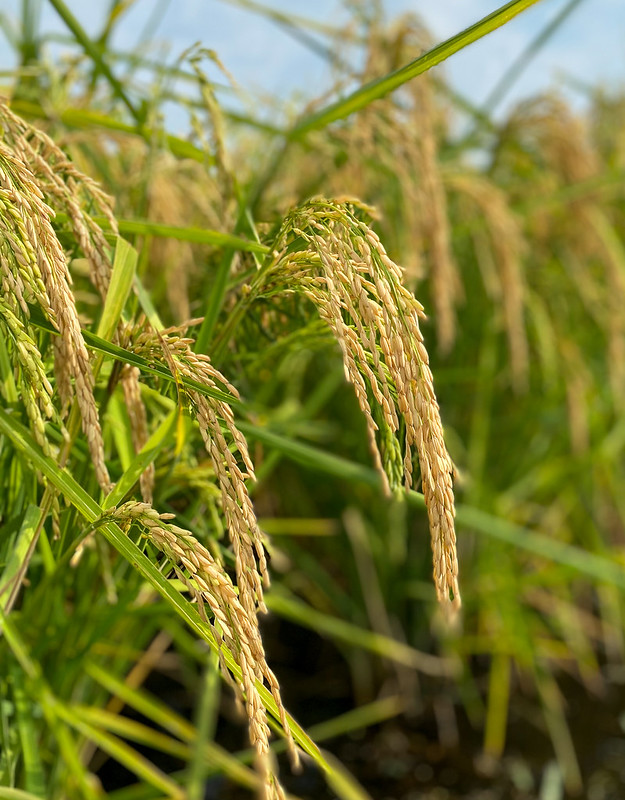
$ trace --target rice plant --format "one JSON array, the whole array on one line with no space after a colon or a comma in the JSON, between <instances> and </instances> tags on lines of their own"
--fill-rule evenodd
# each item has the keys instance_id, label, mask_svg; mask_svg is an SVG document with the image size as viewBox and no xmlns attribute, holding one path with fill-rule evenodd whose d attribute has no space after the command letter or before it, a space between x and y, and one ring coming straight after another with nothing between
<instances>
[{"instance_id":1,"label":"rice plant","mask_svg":"<svg viewBox=\"0 0 625 800\"><path fill-rule=\"evenodd\" d=\"M0 460L1 784L10 796L76 798L204 797L209 786L266 797L376 797L374 785L319 747L321 739L433 713L440 747L453 753L462 724L472 730L483 769L495 775L522 698L530 723L553 749L559 781L571 795L587 785L563 687L569 674L589 693L601 691L622 666L625 650L622 613L622 443L624 249L620 232L621 100L597 94L584 120L555 95L526 101L499 126L426 71L533 3L516 0L436 48L416 18L386 22L373 3L356 9L350 30L318 29L337 74L337 91L274 125L228 109L211 74L231 80L214 53L194 48L169 68L133 53L122 82L107 42L126 10L114 3L99 43L91 40L61 0L49 0L67 27L72 58L49 65L38 51L44 44L25 0L21 37L15 40L22 63L0 108L0 328ZM307 653L321 637L333 641L353 708L320 720L313 711L331 707L331 686L317 685L291 717L289 681L273 663L272 650L298 656L279 633L308 630ZM168 135L161 110L172 98L189 114L189 139ZM358 71L332 53L336 41L350 42L363 56ZM297 773L313 764L329 788L309 789ZM312 26L300 16L271 17L304 33ZM459 140L453 118L468 114L472 130ZM248 733L232 747L229 717ZM136 78L139 67L154 76L148 93ZM176 709L171 687L176 685L190 706ZM534 788L547 766L528 767ZM252 13L272 13L247 0Z\"/></svg>"}]
</instances>

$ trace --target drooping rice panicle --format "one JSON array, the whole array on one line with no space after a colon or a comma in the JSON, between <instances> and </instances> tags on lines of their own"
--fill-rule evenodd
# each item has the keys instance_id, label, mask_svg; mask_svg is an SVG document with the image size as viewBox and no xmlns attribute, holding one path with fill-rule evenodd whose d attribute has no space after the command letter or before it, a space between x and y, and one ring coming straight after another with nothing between
<instances>
[{"instance_id":1,"label":"drooping rice panicle","mask_svg":"<svg viewBox=\"0 0 625 800\"><path fill-rule=\"evenodd\" d=\"M116 509L111 516L122 523L136 522L142 526L149 541L168 558L179 579L182 580L197 603L199 612L205 620L211 623L217 642L225 644L234 656L241 671L241 681L232 681L246 709L251 742L256 752L257 767L263 781L264 800L283 800L285 795L276 775L275 768L269 747L270 729L267 722L267 713L256 684L265 684L271 692L277 706L293 765L299 765L299 757L291 736L277 680L267 663L255 613L250 614L223 567L191 533L171 523L174 514L160 514L147 503L129 502ZM207 617L206 606L213 615L212 621ZM229 672L222 659L222 669Z\"/></svg>"},{"instance_id":2,"label":"drooping rice panicle","mask_svg":"<svg viewBox=\"0 0 625 800\"><path fill-rule=\"evenodd\" d=\"M37 184L50 205L55 211L65 213L78 246L89 262L92 282L104 298L109 285L111 266L108 245L101 228L84 208L85 204L89 204L92 210L104 216L113 232L117 233L117 224L112 209L113 201L100 187L97 183L77 169L64 153L45 132L30 125L16 115L4 104L0 104L0 117L5 141L24 164L28 166Z\"/></svg>"},{"instance_id":3,"label":"drooping rice panicle","mask_svg":"<svg viewBox=\"0 0 625 800\"><path fill-rule=\"evenodd\" d=\"M310 299L332 330L341 349L346 377L353 386L367 425L373 458L388 492L396 472L384 468L397 460L383 455L390 435L403 456L404 478L407 488L412 482L413 451L417 452L424 496L429 518L434 560L434 579L439 600L456 608L460 605L454 517L453 466L445 445L439 409L419 322L424 316L422 305L402 284L402 271L388 256L377 235L359 218L353 205L314 199L298 208L287 217L275 241L271 259L259 277L257 291L262 292L262 285L300 291ZM374 407L380 411L386 430L381 433L374 417Z\"/></svg>"},{"instance_id":4,"label":"drooping rice panicle","mask_svg":"<svg viewBox=\"0 0 625 800\"><path fill-rule=\"evenodd\" d=\"M208 397L193 389L187 389L187 394L199 424L200 432L213 466L221 492L222 506L236 561L237 580L242 604L248 614L255 615L257 608L264 612L266 608L263 599L263 584L270 585L261 533L245 481L255 479L254 470L245 439L236 426L231 406L225 402ZM208 356L194 353L191 349L192 340L179 335L179 329L168 329L157 334L148 325L145 331L137 337L132 345L133 351L150 357L163 359L175 377L183 375L211 388L223 388L232 395L233 400L238 399L238 392L219 371L213 367Z\"/></svg>"},{"instance_id":5,"label":"drooping rice panicle","mask_svg":"<svg viewBox=\"0 0 625 800\"><path fill-rule=\"evenodd\" d=\"M12 264L19 272L19 279L14 277L12 283L18 290L17 301L22 313L26 313L24 302L19 300L23 288L28 288L32 301L37 303L59 332L61 343L55 351L63 356L56 363L57 371L63 375L61 383L66 392L71 385L70 378L74 378L76 395L81 414L83 430L87 439L98 481L103 489L108 490L110 481L106 465L99 417L93 393L93 377L77 314L65 255L51 223L55 213L44 201L42 192L27 162L21 161L16 152L0 142L0 182L5 208L11 211L5 218L5 231L8 219L13 229L4 237L5 275L11 272ZM0 124L6 125L5 114L7 108L0 104ZM13 258L5 258L10 250ZM8 122L14 123L12 114Z\"/></svg>"},{"instance_id":6,"label":"drooping rice panicle","mask_svg":"<svg viewBox=\"0 0 625 800\"><path fill-rule=\"evenodd\" d=\"M95 212L105 217L112 232L117 234L117 223L112 210L113 201L97 183L80 171L47 134L20 119L4 103L0 103L0 119L5 141L16 158L27 167L47 210L41 218L51 220L57 212L64 213L78 248L90 265L90 279L104 300L107 294L112 270L109 246L101 227L92 218L91 213ZM110 489L110 480L104 463L102 439L99 419L93 398L93 379L76 312L66 260L51 225L46 233L52 243L49 256L56 258L56 270L40 270L56 288L49 293L49 308L42 307L50 319L58 321L61 336L53 341L56 383L61 403L61 414L65 414L75 393L80 407L83 427L94 462L99 483L104 490ZM147 438L147 427L140 423L146 420L138 385L138 372L133 372L124 379L124 396L131 419L138 425L133 434L134 446L139 449ZM146 498L150 498L154 467L150 465L140 480ZM88 204L90 213L84 208Z\"/></svg>"}]
</instances>

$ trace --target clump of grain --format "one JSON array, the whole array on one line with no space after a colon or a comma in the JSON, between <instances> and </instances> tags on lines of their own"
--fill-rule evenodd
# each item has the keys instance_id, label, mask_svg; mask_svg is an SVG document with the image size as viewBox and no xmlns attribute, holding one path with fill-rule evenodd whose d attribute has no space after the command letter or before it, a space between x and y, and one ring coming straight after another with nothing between
<instances>
[{"instance_id":1,"label":"clump of grain","mask_svg":"<svg viewBox=\"0 0 625 800\"><path fill-rule=\"evenodd\" d=\"M4 141L22 162L27 165L35 181L48 202L56 211L67 214L68 222L78 246L89 262L92 282L104 298L108 288L111 267L109 255L109 248L101 228L85 210L85 205L105 217L112 231L117 233L117 224L112 211L112 199L90 178L78 170L57 145L43 131L30 125L11 112L5 104L0 104L0 115Z\"/></svg>"},{"instance_id":2,"label":"clump of grain","mask_svg":"<svg viewBox=\"0 0 625 800\"><path fill-rule=\"evenodd\" d=\"M192 388L184 388L193 409L221 491L222 505L236 561L237 582L242 605L250 616L255 616L257 607L262 611L267 611L263 599L263 583L269 586L269 578L261 534L245 481L255 479L254 470L245 439L235 424L232 408L227 402L209 397ZM238 392L219 371L213 367L208 356L194 353L191 348L193 340L180 335L180 328L166 329L156 334L147 323L143 330L130 344L133 351L148 358L163 360L175 378L185 377L211 388L219 388L229 393L233 401L239 398Z\"/></svg>"},{"instance_id":3,"label":"clump of grain","mask_svg":"<svg viewBox=\"0 0 625 800\"><path fill-rule=\"evenodd\" d=\"M419 326L419 319L424 317L422 305L402 284L402 271L388 256L378 237L358 215L358 208L355 204L313 200L294 210L285 220L273 246L271 258L259 274L253 292L287 290L301 292L313 302L321 316L330 327L341 349L346 378L354 387L359 404L366 418L372 455L388 493L395 484L398 460L402 464L406 487L411 486L414 449L418 455L423 491L429 518L434 559L434 577L439 601L458 607L460 602L454 521L453 466L445 445L439 409L434 391L428 356Z\"/></svg>"},{"instance_id":4,"label":"clump of grain","mask_svg":"<svg viewBox=\"0 0 625 800\"><path fill-rule=\"evenodd\" d=\"M93 393L93 377L77 314L65 255L51 223L55 213L44 201L42 191L29 165L33 156L26 137L21 135L22 124L4 105L0 103L0 121L5 137L13 145L0 144L0 157L2 198L10 225L5 228L3 269L5 284L18 290L16 297L21 313L27 318L28 310L24 303L23 291L27 289L31 300L37 303L60 333L55 350L55 366L60 378L60 385L65 392L72 392L71 378L74 379L76 396L81 413L83 430L86 436L98 481L103 489L108 491L110 483L105 457L98 412ZM34 408L28 412L33 420ZM39 430L38 441L43 439ZM7 277L12 272L13 278Z\"/></svg>"},{"instance_id":5,"label":"clump of grain","mask_svg":"<svg viewBox=\"0 0 625 800\"><path fill-rule=\"evenodd\" d=\"M494 177L507 179L509 171L522 169L526 174L532 169L533 181L523 183L525 196L529 185L536 201L529 205L528 222L529 233L536 246L548 253L559 252L571 275L571 289L576 301L580 301L591 313L607 338L609 375L614 399L618 404L625 395L625 319L622 313L622 305L625 294L625 250L616 231L614 222L601 203L596 191L573 192L567 197L567 192L601 175L600 158L590 139L586 125L557 97L547 96L521 104L504 127L493 168ZM564 193L565 202L549 203L543 201L558 192ZM563 357L562 363L564 378L568 381L570 373ZM599 264L604 275L600 279L597 270ZM567 394L575 393L575 388L567 387Z\"/></svg>"},{"instance_id":6,"label":"clump of grain","mask_svg":"<svg viewBox=\"0 0 625 800\"><path fill-rule=\"evenodd\" d=\"M83 430L86 435L100 485L106 492L111 486L105 462L99 418L93 395L93 378L77 315L66 258L50 223L56 212L65 214L77 248L86 258L90 268L90 278L102 298L106 299L112 270L109 245L101 228L84 207L105 217L112 232L117 234L117 225L112 209L112 199L91 179L80 171L45 133L29 125L11 112L6 105L0 103L0 119L5 141L19 162L27 166L31 184L36 186L40 199L47 202L36 209L28 233L41 238L50 249L39 270L47 292L47 307L41 296L35 296L44 311L57 326L61 334L53 340L56 384L61 402L61 414L65 415L75 392L81 413ZM134 446L138 450L147 439L147 420L140 396L138 371L125 370L122 380L125 399L133 425ZM140 479L144 499L151 499L154 469L151 464Z\"/></svg>"},{"instance_id":7,"label":"clump of grain","mask_svg":"<svg viewBox=\"0 0 625 800\"><path fill-rule=\"evenodd\" d=\"M264 797L268 800L283 800L285 794L275 774L275 768L269 747L270 730L267 721L267 713L258 689L259 684L268 686L276 703L293 764L299 765L299 757L291 736L277 680L267 663L255 613L249 613L223 567L191 533L171 523L172 514L160 514L146 503L129 502L116 509L111 516L122 523L136 522L142 526L149 541L168 558L177 576L185 585L196 602L202 618L211 624L217 642L228 647L241 671L241 681L233 679L220 650L220 661L223 672L235 688L240 700L244 702L247 714L251 742L256 752L258 769L263 779ZM206 606L213 615L212 621L207 617Z\"/></svg>"},{"instance_id":8,"label":"clump of grain","mask_svg":"<svg viewBox=\"0 0 625 800\"><path fill-rule=\"evenodd\" d=\"M27 232L23 212L25 199L20 194L28 191L28 184L24 182L22 165L16 161L11 151L0 142L0 273L2 288L0 299L0 318L8 335L5 341L13 343L17 360L21 367L19 374L21 393L34 436L46 455L51 455L51 448L47 438L44 424L46 419L58 418L52 401L53 389L47 377L45 365L29 322L29 310L26 301L39 297L47 311L51 311L47 291L38 268L37 257Z\"/></svg>"}]
</instances>

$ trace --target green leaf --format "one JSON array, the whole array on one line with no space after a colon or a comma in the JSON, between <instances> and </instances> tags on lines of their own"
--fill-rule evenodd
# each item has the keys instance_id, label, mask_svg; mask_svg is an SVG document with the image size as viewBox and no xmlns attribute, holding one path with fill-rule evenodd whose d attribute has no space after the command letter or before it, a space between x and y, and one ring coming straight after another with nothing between
<instances>
[{"instance_id":1,"label":"green leaf","mask_svg":"<svg viewBox=\"0 0 625 800\"><path fill-rule=\"evenodd\" d=\"M111 339L120 319L133 283L137 261L137 251L126 241L120 237L116 237L116 247L110 283L96 335L105 340Z\"/></svg>"},{"instance_id":2,"label":"green leaf","mask_svg":"<svg viewBox=\"0 0 625 800\"><path fill-rule=\"evenodd\" d=\"M120 132L139 136L149 143L159 136L160 132L143 125L130 125L110 116L91 110L70 108L59 111L58 117L63 124L71 128L86 129L95 128ZM188 158L203 164L213 164L211 155L196 147L192 143L178 137L162 133L162 140L172 154L180 158ZM48 119L49 115L39 104L19 100L11 103L11 108L18 114Z\"/></svg>"},{"instance_id":3,"label":"green leaf","mask_svg":"<svg viewBox=\"0 0 625 800\"><path fill-rule=\"evenodd\" d=\"M24 688L24 674L14 660L10 665L10 671L13 687L13 696L15 703L18 727L22 748L25 789L40 797L45 795L45 779L39 744L39 735L33 713L33 705L28 697Z\"/></svg>"},{"instance_id":4,"label":"green leaf","mask_svg":"<svg viewBox=\"0 0 625 800\"><path fill-rule=\"evenodd\" d=\"M491 515L479 509L461 505L456 508L457 519L460 524L551 561L565 565L580 573L600 581L614 585L625 591L625 571L622 564L583 549L567 544L548 536L533 531L500 518Z\"/></svg>"},{"instance_id":5,"label":"green leaf","mask_svg":"<svg viewBox=\"0 0 625 800\"><path fill-rule=\"evenodd\" d=\"M157 237L183 241L194 244L202 244L227 248L236 251L242 251L265 255L270 252L268 247L257 241L251 241L235 235L211 229L183 226L177 226L154 222L147 220L118 218L116 222L119 231L125 234ZM110 230L110 221L104 216L94 216L92 220L105 230ZM54 220L63 224L67 219L67 214L58 213Z\"/></svg>"},{"instance_id":6,"label":"green leaf","mask_svg":"<svg viewBox=\"0 0 625 800\"><path fill-rule=\"evenodd\" d=\"M178 413L175 409L165 419L154 432L143 447L132 461L103 503L103 509L107 510L113 508L121 502L126 494L133 488L149 464L153 462L159 453L166 445L170 443L175 432Z\"/></svg>"},{"instance_id":7,"label":"green leaf","mask_svg":"<svg viewBox=\"0 0 625 800\"><path fill-rule=\"evenodd\" d=\"M120 232L128 234L147 235L184 241L191 243L203 244L229 248L233 250L251 252L266 255L270 248L257 242L247 240L237 236L219 231L192 227L183 227L151 222L146 220L133 220L119 219L118 224ZM104 223L103 219L97 218L98 223Z\"/></svg>"},{"instance_id":8,"label":"green leaf","mask_svg":"<svg viewBox=\"0 0 625 800\"><path fill-rule=\"evenodd\" d=\"M147 759L117 737L87 722L74 712L73 708L67 709L63 706L58 706L59 716L69 725L88 739L97 744L100 749L137 776L164 793L166 797L176 800L183 800L186 793L178 786L164 773L156 767Z\"/></svg>"},{"instance_id":9,"label":"green leaf","mask_svg":"<svg viewBox=\"0 0 625 800\"><path fill-rule=\"evenodd\" d=\"M94 662L88 662L86 668L87 673L100 685L115 697L119 698L127 705L187 745L196 744L197 732L193 725L161 701L142 688L134 688ZM203 756L213 767L218 769L241 785L255 788L258 784L258 778L234 757L216 743L206 741L203 746Z\"/></svg>"}]
</instances>

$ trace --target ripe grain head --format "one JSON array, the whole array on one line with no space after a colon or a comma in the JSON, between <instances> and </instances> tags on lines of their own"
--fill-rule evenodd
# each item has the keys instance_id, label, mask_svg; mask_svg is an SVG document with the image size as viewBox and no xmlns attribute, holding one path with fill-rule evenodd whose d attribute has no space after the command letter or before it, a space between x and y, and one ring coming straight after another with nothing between
<instances>
[{"instance_id":1,"label":"ripe grain head","mask_svg":"<svg viewBox=\"0 0 625 800\"><path fill-rule=\"evenodd\" d=\"M110 482L105 460L99 417L93 393L93 377L76 310L66 256L52 225L54 210L43 200L47 187L44 179L43 186L31 168L33 161L36 165L42 157L30 146L30 136L34 134L32 129L12 114L5 104L0 103L0 126L3 131L4 141L0 146L2 172L1 179L5 208L11 212L5 217L11 229L5 228L5 254L12 253L12 257L4 259L3 267L5 283L17 290L16 302L22 314L27 315L23 299L23 290L27 288L33 301L37 303L59 332L61 342L55 349L57 372L62 375L60 384L64 393L75 392L81 413L83 430L86 436L98 480L103 489L108 490ZM72 388L71 377L75 382Z\"/></svg>"},{"instance_id":2,"label":"ripe grain head","mask_svg":"<svg viewBox=\"0 0 625 800\"><path fill-rule=\"evenodd\" d=\"M275 291L281 285L290 291L299 291L311 300L332 331L341 349L346 378L353 386L367 425L373 458L387 491L395 486L398 457L403 460L404 481L408 488L412 483L413 451L418 455L423 490L429 518L434 558L434 576L439 600L456 608L460 603L454 522L453 467L444 442L441 419L419 321L424 315L421 303L403 286L401 269L389 258L377 235L361 218L357 204L314 200L296 209L286 219L275 241L271 259L259 279L267 290ZM383 422L382 431L374 418L378 413Z\"/></svg>"},{"instance_id":3,"label":"ripe grain head","mask_svg":"<svg viewBox=\"0 0 625 800\"><path fill-rule=\"evenodd\" d=\"M277 681L267 663L255 613L244 607L240 596L224 568L190 532L171 523L173 514L160 514L147 503L129 502L116 509L111 516L121 523L135 522L141 525L149 541L168 558L177 576L185 585L197 603L200 615L211 624L217 643L226 645L235 658L241 671L241 681L234 681L223 660L221 664L246 708L251 743L256 751L257 766L263 780L263 797L267 800L282 800L285 795L275 773L275 768L269 747L270 730L267 720L267 713L258 689L258 684L263 684L270 690L278 709L292 761L296 767L299 763L299 757L291 736ZM207 617L207 607L213 618Z\"/></svg>"},{"instance_id":4,"label":"ripe grain head","mask_svg":"<svg viewBox=\"0 0 625 800\"><path fill-rule=\"evenodd\" d=\"M208 397L190 388L185 394L198 421L201 435L210 458L221 491L222 507L235 556L238 585L242 604L248 614L255 615L257 609L267 611L263 600L263 584L270 585L261 533L245 481L255 479L254 470L245 439L236 426L232 409L228 403ZM191 348L192 340L180 335L180 329L167 329L157 334L148 325L130 346L139 354L163 361L176 378L184 376L211 388L217 387L230 393L234 401L239 393L218 370L213 367L208 356L194 353Z\"/></svg>"}]
</instances>

